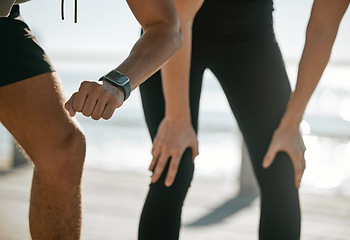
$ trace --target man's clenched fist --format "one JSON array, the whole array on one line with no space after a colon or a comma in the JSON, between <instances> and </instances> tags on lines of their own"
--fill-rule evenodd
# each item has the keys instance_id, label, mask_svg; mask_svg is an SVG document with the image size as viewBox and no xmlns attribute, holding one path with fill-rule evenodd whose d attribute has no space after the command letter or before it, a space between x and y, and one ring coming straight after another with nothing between
<instances>
[{"instance_id":1,"label":"man's clenched fist","mask_svg":"<svg viewBox=\"0 0 350 240\"><path fill-rule=\"evenodd\" d=\"M81 112L84 116L89 117L95 120L99 120L100 118L107 119L111 118L116 108L118 108L123 104L124 98L124 93L122 89L114 86L109 83L105 81L85 81L81 83L78 93L76 91L66 103L65 106L71 117L75 116L76 112Z\"/></svg>"}]
</instances>

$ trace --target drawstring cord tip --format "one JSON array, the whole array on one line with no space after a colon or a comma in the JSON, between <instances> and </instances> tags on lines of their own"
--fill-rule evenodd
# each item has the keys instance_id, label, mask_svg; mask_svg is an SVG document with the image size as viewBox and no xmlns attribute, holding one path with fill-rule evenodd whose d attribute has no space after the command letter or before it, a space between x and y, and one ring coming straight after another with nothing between
<instances>
[{"instance_id":1,"label":"drawstring cord tip","mask_svg":"<svg viewBox=\"0 0 350 240\"><path fill-rule=\"evenodd\" d=\"M64 20L64 0L61 0L61 19Z\"/></svg>"},{"instance_id":2,"label":"drawstring cord tip","mask_svg":"<svg viewBox=\"0 0 350 240\"><path fill-rule=\"evenodd\" d=\"M75 0L75 4L74 9L75 7L74 11L75 9L74 13L75 11L74 16L75 21L73 22L77 23L77 19L78 11L77 13L78 2L77 1L79 0Z\"/></svg>"},{"instance_id":3,"label":"drawstring cord tip","mask_svg":"<svg viewBox=\"0 0 350 240\"><path fill-rule=\"evenodd\" d=\"M77 10L78 4L78 0L75 0L74 7L74 23L77 23L77 16L78 14ZM61 19L64 20L64 0L61 0Z\"/></svg>"}]
</instances>

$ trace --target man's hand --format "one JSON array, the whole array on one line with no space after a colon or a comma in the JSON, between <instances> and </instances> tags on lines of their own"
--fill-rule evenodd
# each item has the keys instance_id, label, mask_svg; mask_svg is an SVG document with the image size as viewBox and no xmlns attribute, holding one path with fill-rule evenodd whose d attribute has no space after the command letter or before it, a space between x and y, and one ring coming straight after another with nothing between
<instances>
[{"instance_id":1,"label":"man's hand","mask_svg":"<svg viewBox=\"0 0 350 240\"><path fill-rule=\"evenodd\" d=\"M298 189L300 187L300 183L305 169L305 161L304 154L306 149L299 129L297 126L293 127L285 127L279 126L275 131L272 140L265 156L263 160L263 167L268 168L273 162L276 155L279 151L285 151L290 157L293 165L295 178L295 185Z\"/></svg>"},{"instance_id":2,"label":"man's hand","mask_svg":"<svg viewBox=\"0 0 350 240\"><path fill-rule=\"evenodd\" d=\"M192 148L192 158L193 162L198 153L198 143L196 134L191 124L192 123L185 123L169 120L164 118L160 124L158 128L157 134L153 142L153 146L152 151L153 158L148 170L154 171L152 178L152 183L157 182L161 175L170 157L170 162L168 171L167 176L165 180L165 185L169 187L172 185L175 179L181 159L183 154L187 148Z\"/></svg>"},{"instance_id":3,"label":"man's hand","mask_svg":"<svg viewBox=\"0 0 350 240\"><path fill-rule=\"evenodd\" d=\"M122 89L116 87L105 81L85 81L81 83L78 93L76 91L66 103L65 106L71 117L75 116L76 112L81 112L85 117L90 117L95 120L102 118L106 120L111 118L116 108L118 108L123 104L124 98L124 93Z\"/></svg>"}]
</instances>

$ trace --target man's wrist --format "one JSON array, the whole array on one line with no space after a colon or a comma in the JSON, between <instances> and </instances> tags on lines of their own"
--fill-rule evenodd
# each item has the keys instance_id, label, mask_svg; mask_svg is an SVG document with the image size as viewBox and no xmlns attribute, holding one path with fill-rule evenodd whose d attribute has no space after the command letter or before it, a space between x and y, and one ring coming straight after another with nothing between
<instances>
[{"instance_id":1,"label":"man's wrist","mask_svg":"<svg viewBox=\"0 0 350 240\"><path fill-rule=\"evenodd\" d=\"M122 90L124 94L124 101L129 97L131 92L131 88L128 77L121 73L116 70L112 70L112 71L100 78L99 80L102 80L108 82L114 86Z\"/></svg>"},{"instance_id":2,"label":"man's wrist","mask_svg":"<svg viewBox=\"0 0 350 240\"><path fill-rule=\"evenodd\" d=\"M103 84L107 84L107 85L111 86L119 92L121 93L119 94L121 94L124 101L126 100L124 100L125 98L125 93L124 89L119 86L117 86L109 81L101 78L100 81L104 82L103 83Z\"/></svg>"}]
</instances>

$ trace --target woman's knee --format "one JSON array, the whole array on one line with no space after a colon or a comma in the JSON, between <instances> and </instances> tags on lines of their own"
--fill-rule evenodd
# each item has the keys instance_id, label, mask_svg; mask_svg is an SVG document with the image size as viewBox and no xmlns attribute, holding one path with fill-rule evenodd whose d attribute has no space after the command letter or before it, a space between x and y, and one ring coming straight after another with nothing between
<instances>
[{"instance_id":1,"label":"woman's knee","mask_svg":"<svg viewBox=\"0 0 350 240\"><path fill-rule=\"evenodd\" d=\"M190 149L187 149L183 155L182 159L181 159L177 174L175 178L174 183L169 187L164 184L166 178L168 166L165 169L161 177L157 182L150 185L150 193L153 197L154 200L158 198L155 196L159 196L159 201L163 202L166 201L170 203L177 204L182 203L184 199L191 184L193 176L194 170L194 165L192 161L192 154Z\"/></svg>"},{"instance_id":2,"label":"woman's knee","mask_svg":"<svg viewBox=\"0 0 350 240\"><path fill-rule=\"evenodd\" d=\"M261 189L262 199L266 206L269 205L282 209L287 207L289 205L297 205L299 200L298 195L298 190L295 185L293 167L290 159L287 153L283 152L279 152L276 156L274 163L267 169L263 169L262 172L260 182Z\"/></svg>"}]
</instances>

